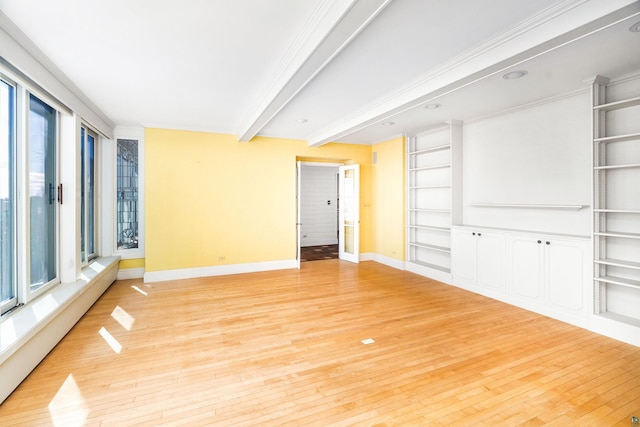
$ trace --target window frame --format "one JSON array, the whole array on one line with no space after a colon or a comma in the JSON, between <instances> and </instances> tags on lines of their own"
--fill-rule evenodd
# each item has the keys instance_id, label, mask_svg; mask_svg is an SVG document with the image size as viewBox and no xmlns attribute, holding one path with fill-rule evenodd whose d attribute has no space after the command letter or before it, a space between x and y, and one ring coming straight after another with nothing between
<instances>
[{"instance_id":1,"label":"window frame","mask_svg":"<svg viewBox=\"0 0 640 427\"><path fill-rule=\"evenodd\" d=\"M78 172L80 176L80 203L79 207L80 229L80 261L82 266L86 266L100 256L100 237L99 228L101 219L98 192L100 185L100 167L99 163L100 153L100 140L99 133L90 126L81 122L80 129L80 141L78 154L80 158L80 164ZM85 167L88 163L89 154L86 150L85 144L90 136L93 138L93 234L93 252L89 253L85 251L85 247L89 242L89 221L90 213L88 209L83 210L90 190L87 187L89 170ZM84 230L81 228L84 224Z\"/></svg>"},{"instance_id":2,"label":"window frame","mask_svg":"<svg viewBox=\"0 0 640 427\"><path fill-rule=\"evenodd\" d=\"M112 243L112 253L124 259L140 259L145 258L145 205L144 201L145 189L144 181L145 173L145 161L144 128L132 127L117 127L114 132L111 156L112 165L111 167L113 191L111 215L113 219L110 234L110 240ZM117 203L118 191L117 172L118 140L137 140L138 144L138 248L118 249L117 222Z\"/></svg>"},{"instance_id":3,"label":"window frame","mask_svg":"<svg viewBox=\"0 0 640 427\"><path fill-rule=\"evenodd\" d=\"M30 221L31 215L29 167L30 137L29 129L30 103L31 95L55 111L55 177L55 186L56 190L60 184L60 173L61 111L57 104L41 94L26 87L21 87L23 98L18 107L23 114L21 127L24 142L23 146L22 157L18 159L19 164L23 169L24 190L21 192L24 198L21 204L24 210L25 214L18 217L23 219L23 225L18 227L18 233L24 233L25 239L23 240L24 250L17 252L24 257L18 260L18 264L22 267L22 275L19 279L18 292L18 301L27 303L48 291L61 282L61 273L60 259L62 244L60 237L61 220L60 201L57 195L55 202L55 248L56 252L54 261L56 272L55 277L35 289L32 289L31 278L31 257L30 244L31 228L26 224Z\"/></svg>"},{"instance_id":4,"label":"window frame","mask_svg":"<svg viewBox=\"0 0 640 427\"><path fill-rule=\"evenodd\" d=\"M11 202L10 210L11 218L10 228L11 250L10 268L11 268L10 278L11 282L10 285L12 296L4 300L0 300L0 315L12 309L18 305L18 298L19 288L18 284L17 245L18 206L16 182L18 177L16 169L17 165L16 151L18 148L17 144L18 126L17 113L18 115L18 85L11 79L0 72L0 81L8 86L12 90L9 107L8 140L9 145L7 156L8 183L9 199Z\"/></svg>"}]
</instances>

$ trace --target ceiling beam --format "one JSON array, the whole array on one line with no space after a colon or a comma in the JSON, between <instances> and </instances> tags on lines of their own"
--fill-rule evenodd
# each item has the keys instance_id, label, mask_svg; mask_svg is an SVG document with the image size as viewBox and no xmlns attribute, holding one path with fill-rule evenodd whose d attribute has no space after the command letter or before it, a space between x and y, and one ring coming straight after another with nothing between
<instances>
[{"instance_id":1,"label":"ceiling beam","mask_svg":"<svg viewBox=\"0 0 640 427\"><path fill-rule=\"evenodd\" d=\"M254 108L243 122L238 133L239 141L249 141L261 131L279 111L283 109L291 100L301 90L388 5L392 0L336 0L324 3L316 12L308 26L306 34L301 35L290 51L283 59L280 71L272 84L258 99Z\"/></svg>"}]
</instances>

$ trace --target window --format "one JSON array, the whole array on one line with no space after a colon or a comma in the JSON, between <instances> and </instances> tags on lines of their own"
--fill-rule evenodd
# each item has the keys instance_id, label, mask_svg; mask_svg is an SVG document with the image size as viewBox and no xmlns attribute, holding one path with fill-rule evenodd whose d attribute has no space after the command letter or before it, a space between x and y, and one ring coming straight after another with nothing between
<instances>
[{"instance_id":1,"label":"window","mask_svg":"<svg viewBox=\"0 0 640 427\"><path fill-rule=\"evenodd\" d=\"M138 141L131 139L117 139L117 196L116 217L117 249L137 249L139 244L139 227L138 218L139 214L138 203L138 174L139 170L138 155Z\"/></svg>"},{"instance_id":2,"label":"window","mask_svg":"<svg viewBox=\"0 0 640 427\"><path fill-rule=\"evenodd\" d=\"M81 129L81 142L80 147L81 159L81 251L83 263L89 261L97 256L96 249L96 238L98 226L96 225L97 215L95 191L96 187L96 145L97 135L93 132L83 126Z\"/></svg>"},{"instance_id":3,"label":"window","mask_svg":"<svg viewBox=\"0 0 640 427\"><path fill-rule=\"evenodd\" d=\"M15 263L15 211L16 207L15 198L15 159L14 155L15 143L15 87L4 80L0 80L0 313L3 313L17 304L17 287Z\"/></svg>"},{"instance_id":4,"label":"window","mask_svg":"<svg viewBox=\"0 0 640 427\"><path fill-rule=\"evenodd\" d=\"M34 291L57 279L57 211L58 193L56 159L57 129L57 111L50 106L31 94L29 98L28 141L29 207L29 252L30 290Z\"/></svg>"}]
</instances>

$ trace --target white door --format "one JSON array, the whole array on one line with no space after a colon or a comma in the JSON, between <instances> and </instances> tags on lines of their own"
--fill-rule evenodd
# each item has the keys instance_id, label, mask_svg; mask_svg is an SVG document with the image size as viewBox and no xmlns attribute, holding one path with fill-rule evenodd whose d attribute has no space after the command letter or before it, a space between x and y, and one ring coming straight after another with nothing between
<instances>
[{"instance_id":1,"label":"white door","mask_svg":"<svg viewBox=\"0 0 640 427\"><path fill-rule=\"evenodd\" d=\"M505 260L506 256L505 253L506 241L504 235L479 232L477 235L477 270L476 272L478 285L491 288L504 290L505 286Z\"/></svg>"},{"instance_id":2,"label":"white door","mask_svg":"<svg viewBox=\"0 0 640 427\"><path fill-rule=\"evenodd\" d=\"M543 257L542 257L544 241L540 239L534 239L527 237L513 236L510 240L511 255L510 266L510 284L512 292L520 297L525 297L532 300L539 300L542 296L542 287Z\"/></svg>"},{"instance_id":3,"label":"white door","mask_svg":"<svg viewBox=\"0 0 640 427\"><path fill-rule=\"evenodd\" d=\"M296 237L296 244L297 256L296 254L297 268L300 269L301 267L301 202L301 167L302 163L298 160L296 167Z\"/></svg>"},{"instance_id":4,"label":"white door","mask_svg":"<svg viewBox=\"0 0 640 427\"><path fill-rule=\"evenodd\" d=\"M588 282L588 270L585 266L589 251L588 245L583 243L565 242L555 239L545 241L547 270L546 275L548 297L549 303L559 308L579 313L585 308L584 291Z\"/></svg>"},{"instance_id":5,"label":"white door","mask_svg":"<svg viewBox=\"0 0 640 427\"><path fill-rule=\"evenodd\" d=\"M339 167L339 258L350 262L359 263L359 245L360 223L359 213L360 169L359 164Z\"/></svg>"},{"instance_id":6,"label":"white door","mask_svg":"<svg viewBox=\"0 0 640 427\"><path fill-rule=\"evenodd\" d=\"M474 286L476 282L477 248L477 240L476 233L466 230L452 230L451 255L451 261L452 265L451 270L453 274L453 280L457 286Z\"/></svg>"}]
</instances>

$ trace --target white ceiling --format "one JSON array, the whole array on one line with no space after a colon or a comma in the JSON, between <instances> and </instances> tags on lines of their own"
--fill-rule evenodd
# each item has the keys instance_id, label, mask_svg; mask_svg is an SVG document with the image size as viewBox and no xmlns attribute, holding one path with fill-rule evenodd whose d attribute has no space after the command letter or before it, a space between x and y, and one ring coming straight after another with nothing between
<instances>
[{"instance_id":1,"label":"white ceiling","mask_svg":"<svg viewBox=\"0 0 640 427\"><path fill-rule=\"evenodd\" d=\"M261 0L102 0L0 0L3 21L8 32L21 31L117 125L201 130L237 134L243 141L257 135L308 140L313 146L332 141L370 144L437 126L450 119L470 120L520 105L586 88L584 80L599 74L612 78L640 72L640 33L628 31L630 26L640 20L640 1L620 0ZM501 76L510 69L525 69L529 73L520 80L504 80ZM442 107L427 111L423 105L436 101ZM380 126L384 122L394 122L393 126Z\"/></svg>"}]
</instances>

